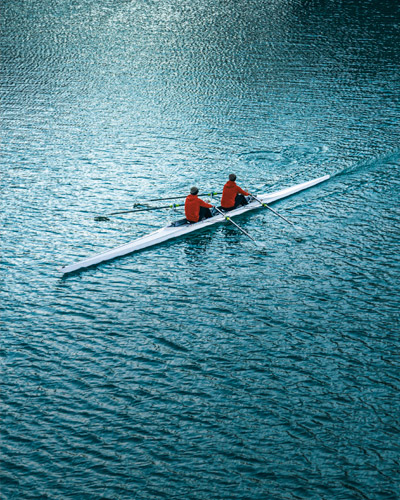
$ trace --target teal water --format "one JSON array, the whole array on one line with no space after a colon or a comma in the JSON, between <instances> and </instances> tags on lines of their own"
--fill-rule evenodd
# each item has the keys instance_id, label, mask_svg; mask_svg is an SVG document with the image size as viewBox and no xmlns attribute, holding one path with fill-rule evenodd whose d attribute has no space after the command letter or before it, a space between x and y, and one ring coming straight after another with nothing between
<instances>
[{"instance_id":1,"label":"teal water","mask_svg":"<svg viewBox=\"0 0 400 500\"><path fill-rule=\"evenodd\" d=\"M199 500L400 499L399 309L400 15L398 3L384 0L326 2L285 0L185 1L7 0L2 8L2 210L0 498L5 499L188 499ZM181 217L179 210L112 217L109 222L96 222L93 218L153 198L185 193L191 185L218 192L232 170L237 174L239 184L261 194L329 173L332 180L273 206L298 226L296 230L266 210L236 219L243 228L265 246L261 252L235 228L226 225L108 263L62 279L58 267L124 243Z\"/></svg>"}]
</instances>

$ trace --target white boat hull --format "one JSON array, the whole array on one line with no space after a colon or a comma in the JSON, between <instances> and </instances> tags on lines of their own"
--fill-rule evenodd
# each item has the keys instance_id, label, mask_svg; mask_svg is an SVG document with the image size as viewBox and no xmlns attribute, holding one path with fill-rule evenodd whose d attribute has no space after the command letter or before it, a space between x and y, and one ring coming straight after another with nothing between
<instances>
[{"instance_id":1,"label":"white boat hull","mask_svg":"<svg viewBox=\"0 0 400 500\"><path fill-rule=\"evenodd\" d=\"M128 243L77 262L63 267L58 270L62 273L65 274L96 265L102 262L111 260L164 242L205 228L224 221L226 219L221 215L217 215L211 218L206 219L197 223L174 227L168 226L162 228ZM330 178L329 174L325 176L268 194L264 194L256 197L261 201L268 204L287 197L316 185ZM231 218L255 209L262 208L259 202L255 201L226 213Z\"/></svg>"}]
</instances>

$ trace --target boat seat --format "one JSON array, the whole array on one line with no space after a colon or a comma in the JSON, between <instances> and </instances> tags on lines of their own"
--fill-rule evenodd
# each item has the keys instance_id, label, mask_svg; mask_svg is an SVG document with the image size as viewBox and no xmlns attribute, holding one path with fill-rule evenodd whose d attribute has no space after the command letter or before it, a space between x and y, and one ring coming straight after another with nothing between
<instances>
[{"instance_id":1,"label":"boat seat","mask_svg":"<svg viewBox=\"0 0 400 500\"><path fill-rule=\"evenodd\" d=\"M188 219L184 218L173 222L168 226L171 227L177 227L182 226L187 224L191 224L186 220Z\"/></svg>"}]
</instances>

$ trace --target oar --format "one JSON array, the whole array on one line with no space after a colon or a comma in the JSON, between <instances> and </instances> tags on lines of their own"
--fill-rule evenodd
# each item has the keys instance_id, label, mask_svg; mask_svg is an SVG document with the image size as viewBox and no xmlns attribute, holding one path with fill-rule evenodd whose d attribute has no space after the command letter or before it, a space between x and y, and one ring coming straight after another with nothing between
<instances>
[{"instance_id":1,"label":"oar","mask_svg":"<svg viewBox=\"0 0 400 500\"><path fill-rule=\"evenodd\" d=\"M156 210L168 208L175 208L183 205L175 204L171 204L173 205L169 205L158 207L151 207L142 209L138 209L122 211L114 212L107 215L115 215L145 211ZM147 200L143 203L158 201L165 201L169 200L182 199L187 197L187 195L182 195L184 196L180 196ZM99 216L95 217L95 221L109 221L108 216ZM213 196L223 194L218 192L213 192L209 193L204 193L198 196Z\"/></svg>"},{"instance_id":2,"label":"oar","mask_svg":"<svg viewBox=\"0 0 400 500\"><path fill-rule=\"evenodd\" d=\"M155 199L145 200L145 203L150 202L160 201L164 201L178 199L182 199L187 197L187 195L185 195L179 196L181 195L178 196L165 198L161 198ZM204 193L197 195L200 196L213 196L223 194L221 193L216 192L213 192L209 193Z\"/></svg>"},{"instance_id":3,"label":"oar","mask_svg":"<svg viewBox=\"0 0 400 500\"><path fill-rule=\"evenodd\" d=\"M172 204L170 205L161 206L155 207L150 207L141 209L137 209L124 211L115 212L108 214L110 216L122 214L141 212L145 211L158 210L169 208L176 208L184 205L180 204ZM97 221L109 221L108 217L106 216L98 216L94 218Z\"/></svg>"},{"instance_id":4,"label":"oar","mask_svg":"<svg viewBox=\"0 0 400 500\"><path fill-rule=\"evenodd\" d=\"M276 211L267 204L251 194L250 196L255 200L259 202L263 207L267 208L271 211L276 215L284 220L288 223L292 225L296 230L298 230L298 226L297 226L292 222ZM294 239L298 242L302 242L302 238L298 237Z\"/></svg>"},{"instance_id":5,"label":"oar","mask_svg":"<svg viewBox=\"0 0 400 500\"><path fill-rule=\"evenodd\" d=\"M259 245L257 241L249 234L244 230L237 224L228 216L226 215L220 210L215 206L214 205L215 210L219 213L228 221L232 224L238 229L245 235L253 241L257 246Z\"/></svg>"},{"instance_id":6,"label":"oar","mask_svg":"<svg viewBox=\"0 0 400 500\"><path fill-rule=\"evenodd\" d=\"M294 223L290 221L286 218L270 207L270 206L253 195L251 194L250 196L255 200L259 202L262 206L267 208L273 212L273 213L281 218L293 226L296 227Z\"/></svg>"},{"instance_id":7,"label":"oar","mask_svg":"<svg viewBox=\"0 0 400 500\"><path fill-rule=\"evenodd\" d=\"M129 210L110 213L109 215L116 215L130 213L140 212L153 210L157 210L169 208L176 208L184 205L181 204L172 204L168 205L155 207L151 207L140 209Z\"/></svg>"}]
</instances>

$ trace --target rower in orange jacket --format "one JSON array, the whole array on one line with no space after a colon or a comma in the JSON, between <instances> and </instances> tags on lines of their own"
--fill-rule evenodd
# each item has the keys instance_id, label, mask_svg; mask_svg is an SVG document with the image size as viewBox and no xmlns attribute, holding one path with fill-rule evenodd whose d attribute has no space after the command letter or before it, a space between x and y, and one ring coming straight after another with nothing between
<instances>
[{"instance_id":1,"label":"rower in orange jacket","mask_svg":"<svg viewBox=\"0 0 400 500\"><path fill-rule=\"evenodd\" d=\"M190 194L186 197L185 204L185 214L186 218L189 222L194 223L205 218L209 218L213 216L212 215L210 209L214 206L201 200L197 195L199 191L197 187L191 187Z\"/></svg>"},{"instance_id":2,"label":"rower in orange jacket","mask_svg":"<svg viewBox=\"0 0 400 500\"><path fill-rule=\"evenodd\" d=\"M248 203L247 199L244 197L249 195L249 193L240 188L235 182L236 178L236 174L229 174L229 181L224 185L223 192L221 200L221 208L226 211L232 210L237 207L241 205L247 205Z\"/></svg>"}]
</instances>

